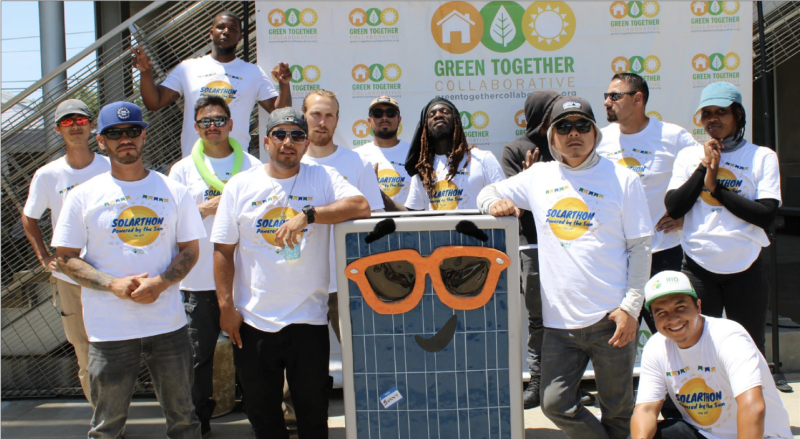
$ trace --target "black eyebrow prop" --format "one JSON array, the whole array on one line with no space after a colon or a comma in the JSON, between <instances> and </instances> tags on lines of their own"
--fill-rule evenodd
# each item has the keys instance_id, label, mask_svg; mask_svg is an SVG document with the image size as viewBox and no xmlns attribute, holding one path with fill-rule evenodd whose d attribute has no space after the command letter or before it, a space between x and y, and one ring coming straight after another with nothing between
<instances>
[{"instance_id":1,"label":"black eyebrow prop","mask_svg":"<svg viewBox=\"0 0 800 439\"><path fill-rule=\"evenodd\" d=\"M396 228L395 222L392 218L388 218L381 221L376 224L373 230L369 235L365 237L365 243L370 244L375 241L383 237L395 232Z\"/></svg>"},{"instance_id":2,"label":"black eyebrow prop","mask_svg":"<svg viewBox=\"0 0 800 439\"><path fill-rule=\"evenodd\" d=\"M455 227L456 231L460 233L468 236L473 237L483 242L488 242L488 237L485 232L479 229L473 222L466 220L461 220Z\"/></svg>"}]
</instances>

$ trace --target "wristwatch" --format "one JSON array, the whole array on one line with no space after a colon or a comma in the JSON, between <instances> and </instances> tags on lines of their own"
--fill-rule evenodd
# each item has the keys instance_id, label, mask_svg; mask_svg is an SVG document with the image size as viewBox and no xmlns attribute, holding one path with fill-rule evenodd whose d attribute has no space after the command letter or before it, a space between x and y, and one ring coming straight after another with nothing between
<instances>
[{"instance_id":1,"label":"wristwatch","mask_svg":"<svg viewBox=\"0 0 800 439\"><path fill-rule=\"evenodd\" d=\"M303 207L302 212L306 215L308 224L311 224L315 222L315 210L314 206L308 205L307 205Z\"/></svg>"}]
</instances>

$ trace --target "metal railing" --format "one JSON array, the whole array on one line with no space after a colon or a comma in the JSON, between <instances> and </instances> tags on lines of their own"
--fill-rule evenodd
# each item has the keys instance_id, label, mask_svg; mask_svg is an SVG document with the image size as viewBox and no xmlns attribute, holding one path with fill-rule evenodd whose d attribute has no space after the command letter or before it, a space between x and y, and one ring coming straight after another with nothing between
<instances>
[{"instance_id":1,"label":"metal railing","mask_svg":"<svg viewBox=\"0 0 800 439\"><path fill-rule=\"evenodd\" d=\"M64 145L53 129L52 113L59 102L72 97L83 100L95 114L105 104L120 100L135 102L142 108L144 117L150 124L144 156L145 167L166 173L181 156L180 140L183 120L183 99L156 112L149 112L143 106L139 89L139 72L132 67L129 48L140 44L153 60L155 83L160 83L177 64L186 59L210 53L209 31L214 15L227 10L243 16L242 2L155 2L112 30L76 56L3 105L0 195L3 201L0 211L2 222L2 326L2 397L81 395L73 349L64 336L59 310L50 303L49 273L41 267L23 232L20 219L32 176L38 168L64 154ZM97 59L69 76L56 91L36 99L27 100L52 78L83 61L94 53ZM249 53L245 54L240 44L237 55L251 63L256 60L255 17L253 13L247 23L250 37ZM47 212L38 222L45 242L49 243L52 235L50 216ZM148 371L144 367L139 376L138 393L152 392ZM257 112L255 108L251 120L251 131L257 126ZM99 152L92 136L89 148ZM250 147L259 148L255 137Z\"/></svg>"},{"instance_id":2,"label":"metal railing","mask_svg":"<svg viewBox=\"0 0 800 439\"><path fill-rule=\"evenodd\" d=\"M764 22L766 58L766 70L773 72L774 68L800 52L800 2L794 1L781 1L779 2L764 2ZM753 23L753 79L756 80L762 76L758 32L758 23Z\"/></svg>"}]
</instances>

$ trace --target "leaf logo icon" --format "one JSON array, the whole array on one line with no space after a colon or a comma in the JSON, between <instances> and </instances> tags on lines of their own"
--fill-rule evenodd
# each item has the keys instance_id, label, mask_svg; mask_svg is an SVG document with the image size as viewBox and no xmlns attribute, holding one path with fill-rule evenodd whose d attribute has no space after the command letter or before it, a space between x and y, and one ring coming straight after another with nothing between
<instances>
[{"instance_id":1,"label":"leaf logo icon","mask_svg":"<svg viewBox=\"0 0 800 439\"><path fill-rule=\"evenodd\" d=\"M486 5L481 9L480 14L483 20L483 34L481 38L481 43L488 49L497 52L505 53L513 51L519 48L525 41L525 37L522 25L522 17L524 13L524 9L517 3L512 1L492 1Z\"/></svg>"},{"instance_id":2,"label":"leaf logo icon","mask_svg":"<svg viewBox=\"0 0 800 439\"><path fill-rule=\"evenodd\" d=\"M491 24L491 38L496 42L506 48L508 44L516 35L516 28L504 6L501 5Z\"/></svg>"}]
</instances>

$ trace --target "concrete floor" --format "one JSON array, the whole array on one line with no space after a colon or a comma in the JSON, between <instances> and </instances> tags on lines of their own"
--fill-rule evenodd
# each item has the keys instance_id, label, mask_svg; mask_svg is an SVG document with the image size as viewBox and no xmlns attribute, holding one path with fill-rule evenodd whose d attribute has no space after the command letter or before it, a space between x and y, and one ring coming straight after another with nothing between
<instances>
[{"instance_id":1,"label":"concrete floor","mask_svg":"<svg viewBox=\"0 0 800 439\"><path fill-rule=\"evenodd\" d=\"M0 432L3 439L12 439L23 438L27 439L50 438L71 439L86 438L88 429L88 421L92 414L89 404L83 400L57 399L8 400L2 402ZM165 422L157 401L151 398L135 398L131 407L125 435L126 439L165 438ZM227 439L253 437L248 421L242 412L236 412L212 420L213 439ZM565 438L566 436L555 427L538 408L525 411L525 439L534 439ZM795 393L780 393L789 414L794 438L800 438L800 374L791 374L786 376L795 389ZM341 439L345 438L343 399L340 391L335 391L330 402L329 435L330 439ZM592 412L599 412L598 408L591 407Z\"/></svg>"}]
</instances>

